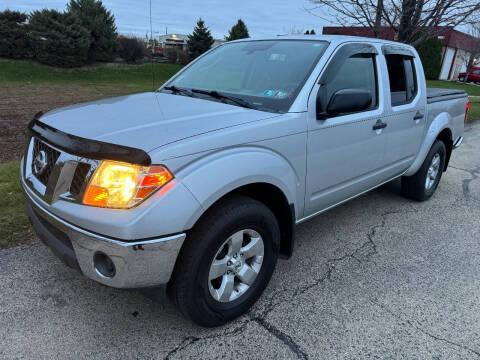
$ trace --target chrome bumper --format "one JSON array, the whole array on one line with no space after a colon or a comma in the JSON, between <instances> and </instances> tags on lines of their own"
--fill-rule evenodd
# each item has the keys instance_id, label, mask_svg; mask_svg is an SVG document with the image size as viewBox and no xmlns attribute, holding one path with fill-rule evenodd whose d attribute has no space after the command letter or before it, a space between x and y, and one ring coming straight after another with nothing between
<instances>
[{"instance_id":1,"label":"chrome bumper","mask_svg":"<svg viewBox=\"0 0 480 360\"><path fill-rule=\"evenodd\" d=\"M27 213L35 230L43 242L47 244L55 254L72 267L78 267L84 275L96 281L109 286L119 288L138 288L155 286L165 284L169 281L179 252L186 236L184 233L160 238L128 242L109 238L87 231L65 221L43 208L30 194L22 179L22 186L27 202ZM110 259L114 266L113 276L105 276L105 271L102 272L98 259L105 259L105 255Z\"/></svg>"}]
</instances>

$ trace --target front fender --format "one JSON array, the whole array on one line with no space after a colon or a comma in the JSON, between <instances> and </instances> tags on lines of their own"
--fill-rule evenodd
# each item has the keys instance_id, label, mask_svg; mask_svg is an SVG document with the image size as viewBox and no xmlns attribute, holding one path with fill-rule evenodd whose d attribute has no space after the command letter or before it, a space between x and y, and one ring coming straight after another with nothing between
<instances>
[{"instance_id":1,"label":"front fender","mask_svg":"<svg viewBox=\"0 0 480 360\"><path fill-rule=\"evenodd\" d=\"M408 170L403 174L406 176L410 176L416 173L423 163L431 147L438 136L443 130L447 128L451 131L450 126L452 120L450 115L446 112L442 112L433 120L428 129L423 143L420 148L419 152L415 160Z\"/></svg>"},{"instance_id":2,"label":"front fender","mask_svg":"<svg viewBox=\"0 0 480 360\"><path fill-rule=\"evenodd\" d=\"M205 210L222 197L232 191L242 186L254 183L267 183L275 186L281 190L290 204L296 204L295 209L298 213L304 206L297 206L297 198L298 190L301 186L300 178L286 158L275 152L261 147L249 146L242 146L216 152L199 159L182 169L177 175L180 180L191 192ZM200 216L195 214L189 221L189 226L193 226Z\"/></svg>"}]
</instances>

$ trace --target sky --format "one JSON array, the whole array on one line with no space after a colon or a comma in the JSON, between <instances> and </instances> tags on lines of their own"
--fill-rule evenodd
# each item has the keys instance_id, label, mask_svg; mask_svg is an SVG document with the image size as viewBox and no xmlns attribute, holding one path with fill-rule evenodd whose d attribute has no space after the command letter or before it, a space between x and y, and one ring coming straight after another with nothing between
<instances>
[{"instance_id":1,"label":"sky","mask_svg":"<svg viewBox=\"0 0 480 360\"><path fill-rule=\"evenodd\" d=\"M168 33L190 34L198 18L202 17L215 38L223 38L240 17L245 22L252 37L268 36L288 33L293 29L302 30L315 29L316 33L321 33L322 25L329 25L306 9L312 8L312 3L307 0L242 0L233 2L228 0L152 0L152 17L154 36L164 34L168 27ZM123 34L132 34L143 37L149 29L149 0L103 0L104 5L115 14L118 31ZM45 7L60 10L64 10L68 0L1 0L0 11L6 8L28 12Z\"/></svg>"}]
</instances>

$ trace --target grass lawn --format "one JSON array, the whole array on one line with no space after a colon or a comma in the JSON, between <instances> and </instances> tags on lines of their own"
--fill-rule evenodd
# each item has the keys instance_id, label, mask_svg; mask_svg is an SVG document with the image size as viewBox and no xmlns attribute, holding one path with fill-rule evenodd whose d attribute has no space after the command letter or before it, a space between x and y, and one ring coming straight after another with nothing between
<instances>
[{"instance_id":1,"label":"grass lawn","mask_svg":"<svg viewBox=\"0 0 480 360\"><path fill-rule=\"evenodd\" d=\"M155 64L131 65L113 63L101 64L79 68L71 69L60 69L47 66L31 61L0 59L0 85L5 84L39 84L44 85L48 84L57 85L128 85L130 92L138 92L151 91L157 88L182 67L178 65L154 63Z\"/></svg>"},{"instance_id":2,"label":"grass lawn","mask_svg":"<svg viewBox=\"0 0 480 360\"><path fill-rule=\"evenodd\" d=\"M477 120L479 120L480 118L480 98L470 98L470 108L468 116L468 121Z\"/></svg>"},{"instance_id":3,"label":"grass lawn","mask_svg":"<svg viewBox=\"0 0 480 360\"><path fill-rule=\"evenodd\" d=\"M22 192L20 187L19 176L19 161L4 163L0 163L0 249L13 246L31 240L33 236L33 231L24 210L24 201Z\"/></svg>"}]
</instances>

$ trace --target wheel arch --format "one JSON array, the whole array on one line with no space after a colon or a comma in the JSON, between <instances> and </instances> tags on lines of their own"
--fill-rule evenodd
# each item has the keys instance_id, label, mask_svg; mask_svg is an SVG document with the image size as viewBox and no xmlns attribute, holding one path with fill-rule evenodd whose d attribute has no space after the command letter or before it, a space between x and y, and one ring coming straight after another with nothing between
<instances>
[{"instance_id":1,"label":"wheel arch","mask_svg":"<svg viewBox=\"0 0 480 360\"><path fill-rule=\"evenodd\" d=\"M193 215L189 222L192 229L208 210L232 194L240 194L248 196L261 202L271 210L277 218L281 232L280 255L284 258L290 257L292 253L295 226L295 222L303 207L302 181L291 163L280 154L269 149L253 146L248 146L224 150L207 156L188 166L179 173L182 182L197 200L202 208L201 213Z\"/></svg>"},{"instance_id":2,"label":"wheel arch","mask_svg":"<svg viewBox=\"0 0 480 360\"><path fill-rule=\"evenodd\" d=\"M446 150L446 156L445 163L443 171L445 172L447 169L451 155L453 148L453 138L452 131L448 128L444 128L439 134L436 138L436 140L440 140L445 144Z\"/></svg>"},{"instance_id":3,"label":"wheel arch","mask_svg":"<svg viewBox=\"0 0 480 360\"><path fill-rule=\"evenodd\" d=\"M290 258L293 252L293 248L295 235L295 208L293 203L289 203L286 196L280 188L270 183L262 182L258 182L240 186L226 193L221 196L207 208L204 211L196 220L192 228L213 208L221 203L233 195L243 195L259 201L272 211L278 221L281 236L280 241L280 257L286 259Z\"/></svg>"},{"instance_id":4,"label":"wheel arch","mask_svg":"<svg viewBox=\"0 0 480 360\"><path fill-rule=\"evenodd\" d=\"M254 183L242 186L234 190L225 196L233 194L241 194L252 198L262 203L270 209L277 219L279 224L281 237L280 242L280 256L283 258L290 258L293 252L293 248L295 235L295 211L294 204L289 204L287 199L282 191L277 187L268 183Z\"/></svg>"}]
</instances>

